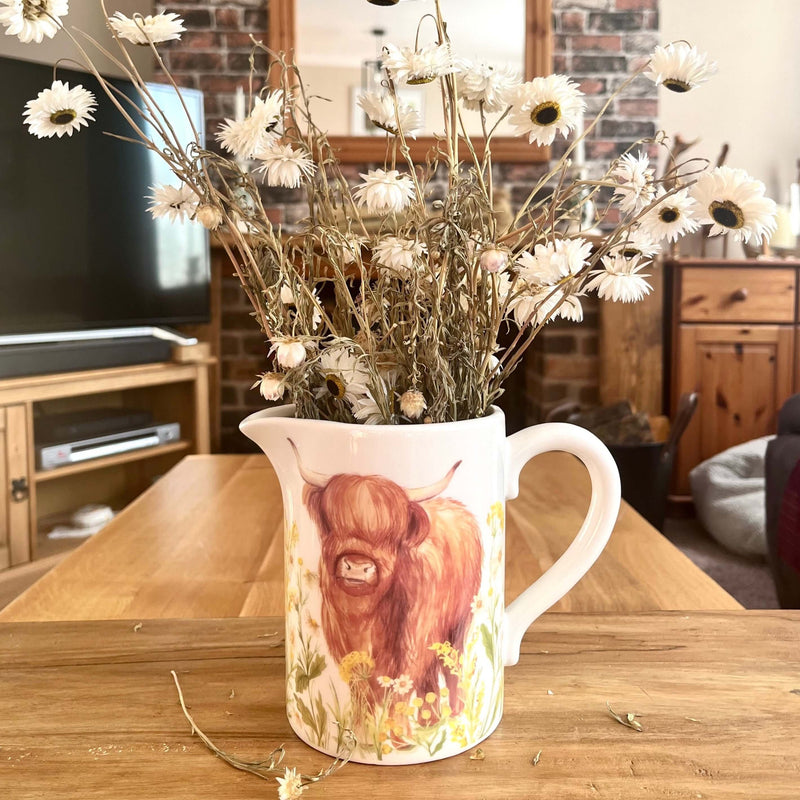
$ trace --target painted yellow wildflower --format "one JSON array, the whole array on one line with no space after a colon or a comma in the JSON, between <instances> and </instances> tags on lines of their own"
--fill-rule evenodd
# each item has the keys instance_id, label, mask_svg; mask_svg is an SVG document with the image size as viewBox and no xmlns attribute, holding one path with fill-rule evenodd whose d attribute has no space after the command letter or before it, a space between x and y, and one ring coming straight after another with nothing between
<instances>
[{"instance_id":1,"label":"painted yellow wildflower","mask_svg":"<svg viewBox=\"0 0 800 800\"><path fill-rule=\"evenodd\" d=\"M450 706L444 703L441 708L441 715L444 719L450 717L452 712Z\"/></svg>"},{"instance_id":2,"label":"painted yellow wildflower","mask_svg":"<svg viewBox=\"0 0 800 800\"><path fill-rule=\"evenodd\" d=\"M394 710L396 714L403 714L406 712L408 705L404 702L400 701L400 702L395 703Z\"/></svg>"},{"instance_id":3,"label":"painted yellow wildflower","mask_svg":"<svg viewBox=\"0 0 800 800\"><path fill-rule=\"evenodd\" d=\"M384 754L388 754L392 752L392 747L389 743L384 743L381 748L381 752Z\"/></svg>"},{"instance_id":4,"label":"painted yellow wildflower","mask_svg":"<svg viewBox=\"0 0 800 800\"><path fill-rule=\"evenodd\" d=\"M463 663L463 655L456 650L451 643L446 641L442 643L434 643L428 647L435 652L443 664L453 675L460 676Z\"/></svg>"},{"instance_id":5,"label":"painted yellow wildflower","mask_svg":"<svg viewBox=\"0 0 800 800\"><path fill-rule=\"evenodd\" d=\"M431 718L432 714L431 710L427 709L423 709L421 713L421 718L424 720L428 720Z\"/></svg>"},{"instance_id":6,"label":"painted yellow wildflower","mask_svg":"<svg viewBox=\"0 0 800 800\"><path fill-rule=\"evenodd\" d=\"M442 687L440 690L440 696L441 698L445 698L449 697L449 689L446 687Z\"/></svg>"},{"instance_id":7,"label":"painted yellow wildflower","mask_svg":"<svg viewBox=\"0 0 800 800\"><path fill-rule=\"evenodd\" d=\"M366 651L352 651L344 656L339 666L339 670L342 680L349 684L361 681L366 681L371 675L374 668L374 661Z\"/></svg>"},{"instance_id":8,"label":"painted yellow wildflower","mask_svg":"<svg viewBox=\"0 0 800 800\"><path fill-rule=\"evenodd\" d=\"M298 529L297 524L293 522L287 537L286 543L289 550L294 550L299 542L299 533Z\"/></svg>"},{"instance_id":9,"label":"painted yellow wildflower","mask_svg":"<svg viewBox=\"0 0 800 800\"><path fill-rule=\"evenodd\" d=\"M419 708L423 705L424 701L421 697L415 697L411 702L415 708ZM428 693L427 697L432 695L432 693ZM428 702L432 702L429 699Z\"/></svg>"},{"instance_id":10,"label":"painted yellow wildflower","mask_svg":"<svg viewBox=\"0 0 800 800\"><path fill-rule=\"evenodd\" d=\"M433 692L428 692L425 697L425 702L432 704L437 698L436 694Z\"/></svg>"},{"instance_id":11,"label":"painted yellow wildflower","mask_svg":"<svg viewBox=\"0 0 800 800\"><path fill-rule=\"evenodd\" d=\"M503 533L505 524L505 515L503 503L498 502L491 505L487 520L487 524L493 537Z\"/></svg>"}]
</instances>

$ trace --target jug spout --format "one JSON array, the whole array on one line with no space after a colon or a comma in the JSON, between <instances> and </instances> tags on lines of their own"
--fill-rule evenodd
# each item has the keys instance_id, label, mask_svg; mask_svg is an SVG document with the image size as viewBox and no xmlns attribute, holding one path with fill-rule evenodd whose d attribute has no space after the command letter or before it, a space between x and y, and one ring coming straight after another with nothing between
<instances>
[{"instance_id":1,"label":"jug spout","mask_svg":"<svg viewBox=\"0 0 800 800\"><path fill-rule=\"evenodd\" d=\"M287 420L294 418L295 408L294 403L262 410L250 415L240 423L239 428L242 433L258 445L261 450L275 463L273 456L277 449L286 445L288 425Z\"/></svg>"}]
</instances>

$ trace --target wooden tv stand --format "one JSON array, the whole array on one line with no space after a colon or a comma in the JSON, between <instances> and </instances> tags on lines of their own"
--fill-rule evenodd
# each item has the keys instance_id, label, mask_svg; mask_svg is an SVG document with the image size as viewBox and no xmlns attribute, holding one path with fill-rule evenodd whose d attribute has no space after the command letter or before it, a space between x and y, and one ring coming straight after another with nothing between
<instances>
[{"instance_id":1,"label":"wooden tv stand","mask_svg":"<svg viewBox=\"0 0 800 800\"><path fill-rule=\"evenodd\" d=\"M90 503L107 504L119 511L188 453L210 453L209 367L213 362L203 344L193 348L177 348L173 362L6 379L0 381L0 583L14 574L41 573L85 539L48 539L47 533L55 524L67 522L73 510ZM182 439L159 446L108 456L47 471L37 470L34 440L34 418L37 412L120 407L151 410L157 422L180 422Z\"/></svg>"}]
</instances>

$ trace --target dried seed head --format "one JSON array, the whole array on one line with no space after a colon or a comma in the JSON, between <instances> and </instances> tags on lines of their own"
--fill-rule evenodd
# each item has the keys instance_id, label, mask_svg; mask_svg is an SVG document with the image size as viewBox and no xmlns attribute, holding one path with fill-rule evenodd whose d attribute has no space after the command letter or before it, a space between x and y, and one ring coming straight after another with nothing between
<instances>
[{"instance_id":1,"label":"dried seed head","mask_svg":"<svg viewBox=\"0 0 800 800\"><path fill-rule=\"evenodd\" d=\"M208 230L215 230L222 224L223 218L222 212L215 206L210 204L202 204L197 208L196 215L196 220Z\"/></svg>"},{"instance_id":2,"label":"dried seed head","mask_svg":"<svg viewBox=\"0 0 800 800\"><path fill-rule=\"evenodd\" d=\"M424 397L418 390L410 389L403 393L400 398L400 407L402 414L411 419L418 419L426 409L427 407Z\"/></svg>"},{"instance_id":3,"label":"dried seed head","mask_svg":"<svg viewBox=\"0 0 800 800\"><path fill-rule=\"evenodd\" d=\"M486 271L492 273L496 273L504 271L508 265L508 255L507 251L496 249L486 249L481 253L480 260L480 267Z\"/></svg>"}]
</instances>

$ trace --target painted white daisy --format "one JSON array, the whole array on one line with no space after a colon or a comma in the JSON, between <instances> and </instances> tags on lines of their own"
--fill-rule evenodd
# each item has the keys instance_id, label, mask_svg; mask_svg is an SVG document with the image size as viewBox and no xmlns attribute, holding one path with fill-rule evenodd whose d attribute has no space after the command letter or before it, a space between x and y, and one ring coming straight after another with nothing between
<instances>
[{"instance_id":1,"label":"painted white daisy","mask_svg":"<svg viewBox=\"0 0 800 800\"><path fill-rule=\"evenodd\" d=\"M393 678L384 675L377 678L378 685L383 688L390 688L393 683Z\"/></svg>"},{"instance_id":2,"label":"painted white daisy","mask_svg":"<svg viewBox=\"0 0 800 800\"><path fill-rule=\"evenodd\" d=\"M242 120L237 121L228 119L221 125L216 137L224 148L240 159L249 159L257 152L267 149L278 136L277 129L283 113L283 91L275 91L266 93L265 98L256 97L250 114Z\"/></svg>"},{"instance_id":3,"label":"painted white daisy","mask_svg":"<svg viewBox=\"0 0 800 800\"><path fill-rule=\"evenodd\" d=\"M394 680L393 685L394 690L399 694L402 695L408 694L413 688L413 680L407 674L403 674Z\"/></svg>"},{"instance_id":4,"label":"painted white daisy","mask_svg":"<svg viewBox=\"0 0 800 800\"><path fill-rule=\"evenodd\" d=\"M388 70L395 81L412 85L419 85L433 82L436 78L456 72L458 68L454 61L449 45L443 44L430 43L418 51L411 48L399 48L391 43L384 46L381 62L384 68Z\"/></svg>"},{"instance_id":5,"label":"painted white daisy","mask_svg":"<svg viewBox=\"0 0 800 800\"><path fill-rule=\"evenodd\" d=\"M745 170L722 166L702 174L692 189L692 195L700 206L699 223L711 225L710 235L729 233L737 241L749 242L752 238L757 244L776 229L776 203L765 195L765 187L762 182L751 177Z\"/></svg>"},{"instance_id":6,"label":"painted white daisy","mask_svg":"<svg viewBox=\"0 0 800 800\"><path fill-rule=\"evenodd\" d=\"M647 155L641 152L637 155L628 153L621 156L610 173L610 177L618 184L614 192L614 197L619 198L619 204L622 211L636 214L651 202L655 196L654 171L649 165L649 159Z\"/></svg>"},{"instance_id":7,"label":"painted white daisy","mask_svg":"<svg viewBox=\"0 0 800 800\"><path fill-rule=\"evenodd\" d=\"M573 239L560 239L543 244L536 244L533 254L527 251L519 255L516 262L518 274L528 285L553 285L562 279L576 274L586 265L592 249L592 244L579 236Z\"/></svg>"},{"instance_id":8,"label":"painted white daisy","mask_svg":"<svg viewBox=\"0 0 800 800\"><path fill-rule=\"evenodd\" d=\"M520 85L510 93L511 112L508 121L514 126L516 135L528 134L530 144L536 142L541 145L550 145L560 132L565 138L578 124L586 106L577 84L562 75L555 74L545 77L538 77L529 82Z\"/></svg>"},{"instance_id":9,"label":"painted white daisy","mask_svg":"<svg viewBox=\"0 0 800 800\"><path fill-rule=\"evenodd\" d=\"M674 92L681 93L686 92L705 82L717 72L716 62L709 61L707 54L701 53L694 47L685 42L677 42L656 47L650 59L649 69L644 74L656 83Z\"/></svg>"},{"instance_id":10,"label":"painted white daisy","mask_svg":"<svg viewBox=\"0 0 800 800\"><path fill-rule=\"evenodd\" d=\"M318 370L322 377L324 386L316 393L318 397L328 394L339 400L346 400L351 403L369 393L370 373L353 350L344 345L334 345L325 349L321 355L317 364Z\"/></svg>"},{"instance_id":11,"label":"painted white daisy","mask_svg":"<svg viewBox=\"0 0 800 800\"><path fill-rule=\"evenodd\" d=\"M653 240L638 224L628 230L624 239L610 248L610 255L620 254L629 259L639 255L645 260L651 259L656 255L661 252L662 248L659 242Z\"/></svg>"},{"instance_id":12,"label":"painted white daisy","mask_svg":"<svg viewBox=\"0 0 800 800\"><path fill-rule=\"evenodd\" d=\"M413 420L419 419L427 408L427 404L423 394L419 391L415 389L409 389L400 396L400 410L406 417Z\"/></svg>"},{"instance_id":13,"label":"painted white daisy","mask_svg":"<svg viewBox=\"0 0 800 800\"><path fill-rule=\"evenodd\" d=\"M287 767L285 770L284 777L279 777L275 779L279 785L279 793L278 791L279 800L297 800L308 787L302 784L302 777L298 775L295 769L291 769Z\"/></svg>"},{"instance_id":14,"label":"painted white daisy","mask_svg":"<svg viewBox=\"0 0 800 800\"><path fill-rule=\"evenodd\" d=\"M69 83L64 83L56 79L48 89L41 91L35 99L27 102L23 113L24 123L29 127L29 132L39 138L70 136L82 126L88 126L89 120L94 120L93 112L97 105L94 95L79 84L70 89Z\"/></svg>"},{"instance_id":15,"label":"painted white daisy","mask_svg":"<svg viewBox=\"0 0 800 800\"><path fill-rule=\"evenodd\" d=\"M277 337L271 340L271 344L270 355L274 354L278 364L285 369L292 369L297 367L305 361L306 357L306 348L302 341L294 337Z\"/></svg>"},{"instance_id":16,"label":"painted white daisy","mask_svg":"<svg viewBox=\"0 0 800 800\"><path fill-rule=\"evenodd\" d=\"M358 96L357 103L367 115L373 124L393 135L398 135L398 124L404 135L414 138L421 127L421 119L418 111L409 105L397 102L397 111L395 111L395 102L389 93L366 92Z\"/></svg>"},{"instance_id":17,"label":"painted white daisy","mask_svg":"<svg viewBox=\"0 0 800 800\"><path fill-rule=\"evenodd\" d=\"M354 194L359 205L365 206L370 213L384 213L399 212L405 209L414 196L414 186L412 178L395 170L376 169L360 174L364 181L355 188Z\"/></svg>"},{"instance_id":18,"label":"painted white daisy","mask_svg":"<svg viewBox=\"0 0 800 800\"><path fill-rule=\"evenodd\" d=\"M223 213L219 208L213 205L206 203L198 206L195 215L195 220L209 230L215 230L223 223Z\"/></svg>"},{"instance_id":19,"label":"painted white daisy","mask_svg":"<svg viewBox=\"0 0 800 800\"><path fill-rule=\"evenodd\" d=\"M640 226L642 231L654 240L666 239L672 242L684 235L693 232L699 228L699 223L696 218L700 207L690 195L688 189L682 189L664 199L640 219ZM666 193L660 189L656 196L656 200Z\"/></svg>"},{"instance_id":20,"label":"painted white daisy","mask_svg":"<svg viewBox=\"0 0 800 800\"><path fill-rule=\"evenodd\" d=\"M405 279L410 277L413 273L415 262L418 264L428 251L426 245L418 240L393 236L387 236L380 239L373 248L373 260L379 265L394 272L400 277Z\"/></svg>"},{"instance_id":21,"label":"painted white daisy","mask_svg":"<svg viewBox=\"0 0 800 800\"><path fill-rule=\"evenodd\" d=\"M463 102L464 107L469 110L480 110L481 106L486 113L494 113L505 110L509 104L508 95L520 83L520 77L517 72L507 67L499 68L483 62L473 63L466 62L463 67L457 83L458 96Z\"/></svg>"},{"instance_id":22,"label":"painted white daisy","mask_svg":"<svg viewBox=\"0 0 800 800\"><path fill-rule=\"evenodd\" d=\"M165 217L174 222L182 222L193 217L197 207L199 199L194 190L184 182L179 187L167 184L150 187L154 194L150 196L152 203L148 208L154 219Z\"/></svg>"},{"instance_id":23,"label":"painted white daisy","mask_svg":"<svg viewBox=\"0 0 800 800\"><path fill-rule=\"evenodd\" d=\"M266 372L258 375L258 379L251 387L251 389L258 387L260 393L265 400L270 401L276 401L281 399L284 395L285 385L281 374L273 372Z\"/></svg>"},{"instance_id":24,"label":"painted white daisy","mask_svg":"<svg viewBox=\"0 0 800 800\"><path fill-rule=\"evenodd\" d=\"M616 302L626 303L639 301L653 289L645 280L649 275L641 274L641 270L647 265L637 256L632 259L628 259L621 255L603 257L602 262L603 269L593 273L594 277L585 286L586 291L596 290L599 298Z\"/></svg>"},{"instance_id":25,"label":"painted white daisy","mask_svg":"<svg viewBox=\"0 0 800 800\"><path fill-rule=\"evenodd\" d=\"M280 144L274 141L270 146L255 153L253 157L261 163L252 171L256 173L261 172L265 175L266 183L273 187L298 188L302 179L311 177L316 170L316 165L305 150L293 148L290 144Z\"/></svg>"},{"instance_id":26,"label":"painted white daisy","mask_svg":"<svg viewBox=\"0 0 800 800\"><path fill-rule=\"evenodd\" d=\"M128 17L118 11L108 19L108 24L119 37L138 45L145 46L151 43L156 44L180 39L182 33L186 30L183 19L177 13L162 13L144 16L138 13Z\"/></svg>"},{"instance_id":27,"label":"painted white daisy","mask_svg":"<svg viewBox=\"0 0 800 800\"><path fill-rule=\"evenodd\" d=\"M41 43L45 37L53 38L62 26L60 19L68 14L68 0L0 0L0 22L6 29L6 35L16 36L23 43Z\"/></svg>"}]
</instances>

